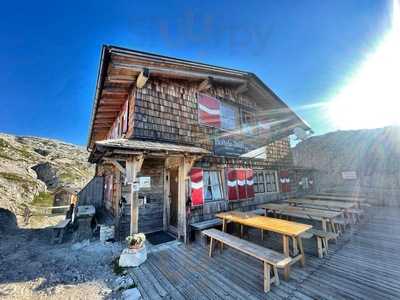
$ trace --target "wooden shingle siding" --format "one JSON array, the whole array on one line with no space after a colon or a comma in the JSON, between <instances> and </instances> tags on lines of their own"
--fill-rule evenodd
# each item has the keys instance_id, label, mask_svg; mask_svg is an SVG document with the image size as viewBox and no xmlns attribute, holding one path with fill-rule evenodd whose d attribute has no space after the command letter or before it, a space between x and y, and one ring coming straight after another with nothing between
<instances>
[{"instance_id":1,"label":"wooden shingle siding","mask_svg":"<svg viewBox=\"0 0 400 300\"><path fill-rule=\"evenodd\" d=\"M134 109L134 126L132 138L141 138L195 145L212 151L213 145L213 138L218 137L226 133L220 129L202 125L198 121L197 98L197 85L176 81L170 81L153 79L149 79L144 88L136 90L135 94ZM242 95L234 95L233 90L225 87L215 87L207 91L208 95L218 98L226 102L251 110L258 110L255 102L251 99ZM261 138L252 140L255 144L259 143L260 147L266 141ZM276 151L272 151L273 154L276 155Z\"/></svg>"}]
</instances>

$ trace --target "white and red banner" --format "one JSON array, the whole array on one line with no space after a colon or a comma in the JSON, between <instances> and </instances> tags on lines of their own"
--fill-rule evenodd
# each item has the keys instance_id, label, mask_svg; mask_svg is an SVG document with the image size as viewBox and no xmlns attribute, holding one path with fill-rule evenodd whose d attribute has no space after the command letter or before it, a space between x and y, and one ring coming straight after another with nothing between
<instances>
[{"instance_id":1,"label":"white and red banner","mask_svg":"<svg viewBox=\"0 0 400 300\"><path fill-rule=\"evenodd\" d=\"M191 188L191 197L192 207L200 206L204 204L204 200L203 185L204 187L203 180L203 169L201 168L192 168L190 172Z\"/></svg>"},{"instance_id":2,"label":"white and red banner","mask_svg":"<svg viewBox=\"0 0 400 300\"><path fill-rule=\"evenodd\" d=\"M249 169L227 169L227 178L228 196L228 200L232 201L237 200L250 198L254 197L254 191L253 170Z\"/></svg>"},{"instance_id":3,"label":"white and red banner","mask_svg":"<svg viewBox=\"0 0 400 300\"><path fill-rule=\"evenodd\" d=\"M203 124L219 128L221 128L221 104L219 100L213 97L206 95L202 94L198 94L198 104L199 122Z\"/></svg>"},{"instance_id":4,"label":"white and red banner","mask_svg":"<svg viewBox=\"0 0 400 300\"><path fill-rule=\"evenodd\" d=\"M279 173L279 177L280 191L284 193L287 193L291 191L289 173L289 171L285 170L281 170Z\"/></svg>"}]
</instances>

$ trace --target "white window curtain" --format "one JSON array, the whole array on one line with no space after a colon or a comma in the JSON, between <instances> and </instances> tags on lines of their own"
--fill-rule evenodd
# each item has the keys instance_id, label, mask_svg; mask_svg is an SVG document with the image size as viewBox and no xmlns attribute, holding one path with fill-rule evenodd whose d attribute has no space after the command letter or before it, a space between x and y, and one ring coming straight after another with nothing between
<instances>
[{"instance_id":1,"label":"white window curtain","mask_svg":"<svg viewBox=\"0 0 400 300\"><path fill-rule=\"evenodd\" d=\"M222 199L221 187L220 185L219 174L217 171L213 171L210 175L211 179L212 192L213 196L213 200L218 200Z\"/></svg>"}]
</instances>

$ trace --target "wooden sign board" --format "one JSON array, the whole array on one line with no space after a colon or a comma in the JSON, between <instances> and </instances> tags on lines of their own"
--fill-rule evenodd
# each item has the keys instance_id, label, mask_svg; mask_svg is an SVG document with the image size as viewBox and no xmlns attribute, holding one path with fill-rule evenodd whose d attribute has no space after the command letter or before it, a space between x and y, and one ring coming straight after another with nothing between
<instances>
[{"instance_id":1,"label":"wooden sign board","mask_svg":"<svg viewBox=\"0 0 400 300\"><path fill-rule=\"evenodd\" d=\"M342 172L342 179L347 180L355 180L357 179L357 175L356 171L346 171Z\"/></svg>"},{"instance_id":2,"label":"wooden sign board","mask_svg":"<svg viewBox=\"0 0 400 300\"><path fill-rule=\"evenodd\" d=\"M214 140L214 154L218 156L239 156L252 150L249 145L248 145L241 141L231 137L221 137L223 138L218 138Z\"/></svg>"},{"instance_id":3,"label":"wooden sign board","mask_svg":"<svg viewBox=\"0 0 400 300\"><path fill-rule=\"evenodd\" d=\"M150 188L151 186L151 177L147 176L145 177L139 177L139 184L140 188Z\"/></svg>"}]
</instances>

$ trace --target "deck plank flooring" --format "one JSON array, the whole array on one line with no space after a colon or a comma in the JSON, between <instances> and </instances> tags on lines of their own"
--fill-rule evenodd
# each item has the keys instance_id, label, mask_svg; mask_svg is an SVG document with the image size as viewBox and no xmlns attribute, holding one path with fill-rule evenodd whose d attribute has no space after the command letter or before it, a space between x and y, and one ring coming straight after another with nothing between
<instances>
[{"instance_id":1,"label":"deck plank flooring","mask_svg":"<svg viewBox=\"0 0 400 300\"><path fill-rule=\"evenodd\" d=\"M130 270L131 275L137 283L144 299L291 299L397 299L400 294L400 258L398 251L400 244L400 209L372 207L370 211L367 223L358 225L341 237L336 244L330 243L328 258L320 259L316 256L315 239L305 240L306 266L302 269L299 264L292 265L289 281L281 280L281 286L273 286L268 294L263 293L263 273L262 264L257 260L233 249L225 249L222 253L217 249L213 257L209 259L207 249L198 242L186 246L180 243L173 243L154 252L150 251L148 259L142 266ZM259 238L259 231L250 230L246 238L272 249L282 252L282 242L280 235L268 234L263 242Z\"/></svg>"}]
</instances>

